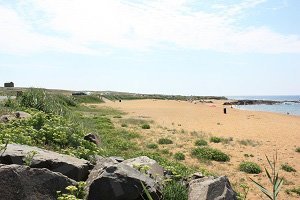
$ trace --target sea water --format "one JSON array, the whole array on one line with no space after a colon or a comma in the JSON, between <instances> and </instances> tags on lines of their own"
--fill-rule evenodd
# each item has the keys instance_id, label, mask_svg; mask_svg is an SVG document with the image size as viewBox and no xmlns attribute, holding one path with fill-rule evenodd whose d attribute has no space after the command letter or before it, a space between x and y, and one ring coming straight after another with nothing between
<instances>
[{"instance_id":1,"label":"sea water","mask_svg":"<svg viewBox=\"0 0 300 200\"><path fill-rule=\"evenodd\" d=\"M280 113L285 114L296 115L300 116L300 103L288 102L291 101L296 101L300 102L300 97L299 95L295 95L293 96L229 96L226 98L233 100L264 100L281 101L281 103L270 105L266 105L262 104L258 105L238 105L234 107L240 109L244 110L247 110L262 111Z\"/></svg>"}]
</instances>

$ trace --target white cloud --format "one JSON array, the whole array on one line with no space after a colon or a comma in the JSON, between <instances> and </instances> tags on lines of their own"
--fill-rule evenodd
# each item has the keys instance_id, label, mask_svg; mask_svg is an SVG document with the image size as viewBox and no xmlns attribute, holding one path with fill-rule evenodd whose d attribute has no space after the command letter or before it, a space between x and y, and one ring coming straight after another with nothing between
<instances>
[{"instance_id":1,"label":"white cloud","mask_svg":"<svg viewBox=\"0 0 300 200\"><path fill-rule=\"evenodd\" d=\"M229 6L219 5L215 6L215 12L191 11L191 0L160 0L144 1L137 3L127 0L29 0L11 9L0 5L0 26L1 30L0 35L0 51L25 53L30 52L38 52L48 50L93 54L103 53L112 47L139 50L145 50L161 48L169 44L178 48L204 49L226 52L251 52L274 53L300 53L300 39L298 35L285 35L274 32L269 27L257 27L239 28L236 22L240 15L246 10L261 4L266 0L249 0ZM56 34L45 34L41 30L50 31ZM108 49L100 48L104 46Z\"/></svg>"}]
</instances>

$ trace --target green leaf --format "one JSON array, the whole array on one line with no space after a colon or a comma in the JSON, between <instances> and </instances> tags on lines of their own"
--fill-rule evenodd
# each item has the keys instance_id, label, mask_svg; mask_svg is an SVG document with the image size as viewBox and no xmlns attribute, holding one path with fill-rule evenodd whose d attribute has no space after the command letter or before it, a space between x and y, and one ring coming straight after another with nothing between
<instances>
[{"instance_id":1,"label":"green leaf","mask_svg":"<svg viewBox=\"0 0 300 200\"><path fill-rule=\"evenodd\" d=\"M267 169L266 168L265 166L265 170L268 177L271 183L272 184L273 184L272 179Z\"/></svg>"},{"instance_id":2,"label":"green leaf","mask_svg":"<svg viewBox=\"0 0 300 200\"><path fill-rule=\"evenodd\" d=\"M153 199L150 194L149 192L143 183L141 182L144 192L145 192L148 199L149 200L153 200Z\"/></svg>"},{"instance_id":3,"label":"green leaf","mask_svg":"<svg viewBox=\"0 0 300 200\"><path fill-rule=\"evenodd\" d=\"M264 194L268 197L268 198L272 200L274 198L272 198L270 193L267 189L257 182L255 181L251 178L250 179Z\"/></svg>"},{"instance_id":4,"label":"green leaf","mask_svg":"<svg viewBox=\"0 0 300 200\"><path fill-rule=\"evenodd\" d=\"M281 179L278 183L278 185L276 182L277 187L276 185L275 193L276 198L277 197L281 188L281 187L283 184L283 179Z\"/></svg>"}]
</instances>

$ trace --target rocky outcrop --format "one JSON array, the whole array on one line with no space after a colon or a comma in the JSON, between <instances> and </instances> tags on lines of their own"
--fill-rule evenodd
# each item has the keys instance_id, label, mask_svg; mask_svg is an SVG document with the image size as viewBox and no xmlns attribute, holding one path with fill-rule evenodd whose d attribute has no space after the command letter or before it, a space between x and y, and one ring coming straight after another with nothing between
<instances>
[{"instance_id":1,"label":"rocky outcrop","mask_svg":"<svg viewBox=\"0 0 300 200\"><path fill-rule=\"evenodd\" d=\"M84 140L86 140L95 144L99 146L101 143L101 142L100 138L96 135L92 133L90 133L84 136Z\"/></svg>"},{"instance_id":2,"label":"rocky outcrop","mask_svg":"<svg viewBox=\"0 0 300 200\"><path fill-rule=\"evenodd\" d=\"M1 116L0 117L0 122L5 123L7 123L13 120L14 119L16 118L11 115L3 115Z\"/></svg>"},{"instance_id":3,"label":"rocky outcrop","mask_svg":"<svg viewBox=\"0 0 300 200\"><path fill-rule=\"evenodd\" d=\"M154 200L158 200L160 196L158 186L156 182L153 179L127 164L124 164L125 161L120 163L116 160L112 158L104 158L99 161L91 172L87 181L88 200L124 200L122 199L131 200L141 200L145 198L145 195L143 191L142 182L148 190Z\"/></svg>"},{"instance_id":4,"label":"rocky outcrop","mask_svg":"<svg viewBox=\"0 0 300 200\"><path fill-rule=\"evenodd\" d=\"M28 113L22 111L18 111L12 114L9 114L0 116L0 122L6 123L16 119L26 119L31 117L32 116Z\"/></svg>"},{"instance_id":5,"label":"rocky outcrop","mask_svg":"<svg viewBox=\"0 0 300 200\"><path fill-rule=\"evenodd\" d=\"M16 164L23 165L26 159L30 159L30 164L29 162L30 167L35 168L46 168L50 170L55 172L59 172L74 180L79 181L84 181L87 179L91 165L88 161L70 156L50 151L45 150L35 147L25 145L13 144L8 144L6 150L0 156L0 163L5 164Z\"/></svg>"},{"instance_id":6,"label":"rocky outcrop","mask_svg":"<svg viewBox=\"0 0 300 200\"><path fill-rule=\"evenodd\" d=\"M155 160L151 159L146 156L140 156L140 157L129 159L124 161L123 164L125 164L131 167L135 168L142 169L143 172L144 170L146 174L148 174L153 178L160 181L163 179L164 174L164 170Z\"/></svg>"},{"instance_id":7,"label":"rocky outcrop","mask_svg":"<svg viewBox=\"0 0 300 200\"><path fill-rule=\"evenodd\" d=\"M261 100L237 100L239 101L226 102L222 105L259 105L263 104L268 105L272 105L280 103L284 103L280 101Z\"/></svg>"},{"instance_id":8,"label":"rocky outcrop","mask_svg":"<svg viewBox=\"0 0 300 200\"><path fill-rule=\"evenodd\" d=\"M47 169L36 169L30 168L26 166L16 165L0 165L0 199L7 200L57 200L57 191L65 192L65 188L70 185L74 185L77 183L60 173L53 172Z\"/></svg>"},{"instance_id":9,"label":"rocky outcrop","mask_svg":"<svg viewBox=\"0 0 300 200\"><path fill-rule=\"evenodd\" d=\"M14 113L16 118L19 119L26 119L31 117L31 115L29 113L21 111L18 111Z\"/></svg>"},{"instance_id":10,"label":"rocky outcrop","mask_svg":"<svg viewBox=\"0 0 300 200\"><path fill-rule=\"evenodd\" d=\"M189 195L188 199L191 200L236 200L237 196L233 189L232 189L231 185L229 181L226 176L222 176L217 178L211 177L206 177L195 179L190 181L189 186Z\"/></svg>"}]
</instances>

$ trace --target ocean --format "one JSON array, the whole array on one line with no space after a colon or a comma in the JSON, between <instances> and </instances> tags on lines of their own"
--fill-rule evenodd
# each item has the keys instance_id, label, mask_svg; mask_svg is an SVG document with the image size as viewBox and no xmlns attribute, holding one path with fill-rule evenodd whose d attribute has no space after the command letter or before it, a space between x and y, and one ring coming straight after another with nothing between
<instances>
[{"instance_id":1,"label":"ocean","mask_svg":"<svg viewBox=\"0 0 300 200\"><path fill-rule=\"evenodd\" d=\"M287 102L290 101L300 101L300 95L295 95L291 96L229 96L226 98L233 100L265 100L282 101L282 103L280 103L272 105L239 105L234 107L243 110L263 111L270 112L280 113L285 114L289 113L291 115L296 115L300 116L300 103Z\"/></svg>"}]
</instances>

